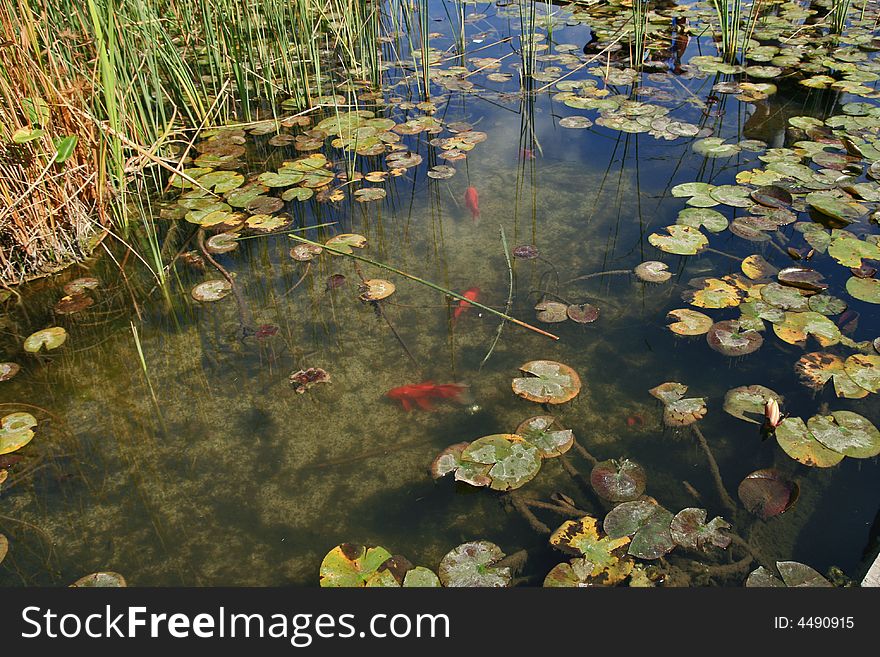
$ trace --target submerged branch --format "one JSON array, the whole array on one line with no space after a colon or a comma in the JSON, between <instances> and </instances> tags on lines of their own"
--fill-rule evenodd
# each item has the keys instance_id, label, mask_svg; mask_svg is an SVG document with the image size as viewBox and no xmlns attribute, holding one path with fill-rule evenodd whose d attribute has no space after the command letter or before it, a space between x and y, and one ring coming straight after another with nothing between
<instances>
[{"instance_id":1,"label":"submerged branch","mask_svg":"<svg viewBox=\"0 0 880 657\"><path fill-rule=\"evenodd\" d=\"M691 426L700 446L703 450L707 457L712 475L719 495L723 504L732 514L736 514L737 508L736 504L729 494L723 482L718 465L704 435L695 422Z\"/></svg>"}]
</instances>

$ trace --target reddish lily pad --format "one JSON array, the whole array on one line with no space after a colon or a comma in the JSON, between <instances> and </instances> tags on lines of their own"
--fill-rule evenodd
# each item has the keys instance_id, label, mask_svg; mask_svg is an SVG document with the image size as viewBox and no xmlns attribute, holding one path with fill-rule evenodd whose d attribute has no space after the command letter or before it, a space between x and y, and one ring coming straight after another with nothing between
<instances>
[{"instance_id":1,"label":"reddish lily pad","mask_svg":"<svg viewBox=\"0 0 880 657\"><path fill-rule=\"evenodd\" d=\"M306 262L312 260L323 251L322 247L310 244L300 243L293 247L290 252L290 257L297 261Z\"/></svg>"},{"instance_id":2,"label":"reddish lily pad","mask_svg":"<svg viewBox=\"0 0 880 657\"><path fill-rule=\"evenodd\" d=\"M635 500L644 493L646 484L646 474L641 465L625 458L620 460L607 460L599 463L591 470L590 481L593 488L599 496L612 502L623 502Z\"/></svg>"},{"instance_id":3,"label":"reddish lily pad","mask_svg":"<svg viewBox=\"0 0 880 657\"><path fill-rule=\"evenodd\" d=\"M731 529L731 524L717 516L707 523L707 510L699 508L686 508L677 513L670 524L670 533L674 542L678 545L688 549L705 551L708 546L715 546L723 549L729 546L732 538L724 531Z\"/></svg>"},{"instance_id":4,"label":"reddish lily pad","mask_svg":"<svg viewBox=\"0 0 880 657\"><path fill-rule=\"evenodd\" d=\"M758 350L764 342L760 333L750 329L742 330L738 321L734 320L728 320L714 323L707 334L707 342L712 349L727 356L734 357L750 354Z\"/></svg>"},{"instance_id":5,"label":"reddish lily pad","mask_svg":"<svg viewBox=\"0 0 880 657\"><path fill-rule=\"evenodd\" d=\"M631 535L632 539L627 554L644 559L658 559L672 550L675 546L670 530L673 514L659 505L651 501L639 500L637 501L624 502L614 507L606 516L602 526L610 538L618 538Z\"/></svg>"},{"instance_id":6,"label":"reddish lily pad","mask_svg":"<svg viewBox=\"0 0 880 657\"><path fill-rule=\"evenodd\" d=\"M289 378L291 385L295 386L295 390L298 394L302 394L315 385L322 383L328 383L332 380L330 374L321 368L311 367L310 368L298 370L290 375Z\"/></svg>"},{"instance_id":7,"label":"reddish lily pad","mask_svg":"<svg viewBox=\"0 0 880 657\"><path fill-rule=\"evenodd\" d=\"M738 496L747 510L765 520L781 514L788 510L796 501L799 495L799 486L777 470L771 469L763 469L750 473L740 484L738 490Z\"/></svg>"},{"instance_id":8,"label":"reddish lily pad","mask_svg":"<svg viewBox=\"0 0 880 657\"><path fill-rule=\"evenodd\" d=\"M566 310L568 318L575 322L583 324L591 323L597 320L599 316L599 309L593 305L586 303L588 304L573 305L569 305Z\"/></svg>"}]
</instances>

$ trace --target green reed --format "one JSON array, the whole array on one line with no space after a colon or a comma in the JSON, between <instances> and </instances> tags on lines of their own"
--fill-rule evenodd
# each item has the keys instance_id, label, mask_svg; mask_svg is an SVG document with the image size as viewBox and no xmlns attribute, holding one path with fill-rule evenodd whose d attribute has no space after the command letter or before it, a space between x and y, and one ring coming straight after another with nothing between
<instances>
[{"instance_id":1,"label":"green reed","mask_svg":"<svg viewBox=\"0 0 880 657\"><path fill-rule=\"evenodd\" d=\"M641 70L644 59L645 49L645 40L648 24L648 8L649 0L633 0L631 8L633 36L631 44L631 54L630 59L632 67L637 70Z\"/></svg>"},{"instance_id":2,"label":"green reed","mask_svg":"<svg viewBox=\"0 0 880 657\"><path fill-rule=\"evenodd\" d=\"M832 6L829 16L831 23L830 23L832 32L836 34L842 34L845 29L848 16L851 5L851 0L834 0Z\"/></svg>"},{"instance_id":3,"label":"green reed","mask_svg":"<svg viewBox=\"0 0 880 657\"><path fill-rule=\"evenodd\" d=\"M721 42L720 47L721 55L726 62L731 63L736 60L740 43L742 4L741 0L710 0L719 22Z\"/></svg>"}]
</instances>

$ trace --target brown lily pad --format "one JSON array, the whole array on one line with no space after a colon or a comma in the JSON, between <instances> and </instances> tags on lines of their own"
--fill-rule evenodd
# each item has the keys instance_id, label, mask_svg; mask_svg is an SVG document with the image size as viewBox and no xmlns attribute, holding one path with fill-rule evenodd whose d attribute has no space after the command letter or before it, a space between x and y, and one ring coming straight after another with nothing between
<instances>
[{"instance_id":1,"label":"brown lily pad","mask_svg":"<svg viewBox=\"0 0 880 657\"><path fill-rule=\"evenodd\" d=\"M797 501L799 494L799 486L776 469L763 469L750 473L740 484L738 490L738 496L747 510L765 520L781 514L788 510Z\"/></svg>"},{"instance_id":2,"label":"brown lily pad","mask_svg":"<svg viewBox=\"0 0 880 657\"><path fill-rule=\"evenodd\" d=\"M302 394L315 385L322 383L329 383L331 379L330 374L321 368L310 367L304 370L302 369L292 373L289 377L290 383L295 386L295 390L298 394Z\"/></svg>"},{"instance_id":3,"label":"brown lily pad","mask_svg":"<svg viewBox=\"0 0 880 657\"><path fill-rule=\"evenodd\" d=\"M759 332L752 330L742 330L737 320L727 320L713 324L706 335L709 346L714 350L727 356L734 357L746 355L757 351L763 343L763 338Z\"/></svg>"}]
</instances>

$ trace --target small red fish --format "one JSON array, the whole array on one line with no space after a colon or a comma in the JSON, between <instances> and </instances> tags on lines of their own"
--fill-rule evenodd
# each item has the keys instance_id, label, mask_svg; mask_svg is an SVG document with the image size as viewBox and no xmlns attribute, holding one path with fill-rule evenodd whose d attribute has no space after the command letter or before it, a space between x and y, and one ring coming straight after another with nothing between
<instances>
[{"instance_id":1,"label":"small red fish","mask_svg":"<svg viewBox=\"0 0 880 657\"><path fill-rule=\"evenodd\" d=\"M639 414L634 414L626 417L626 422L627 426L631 427L640 426L644 425L644 418Z\"/></svg>"},{"instance_id":2,"label":"small red fish","mask_svg":"<svg viewBox=\"0 0 880 657\"><path fill-rule=\"evenodd\" d=\"M479 196L477 191L473 186L469 186L466 190L464 198L466 206L471 213L474 221L480 217L479 200Z\"/></svg>"},{"instance_id":3,"label":"small red fish","mask_svg":"<svg viewBox=\"0 0 880 657\"><path fill-rule=\"evenodd\" d=\"M472 304L464 300L459 300L458 304L453 313L453 322L455 322L463 312L472 306ZM465 291L462 296L471 301L479 301L480 287L474 287Z\"/></svg>"},{"instance_id":4,"label":"small red fish","mask_svg":"<svg viewBox=\"0 0 880 657\"><path fill-rule=\"evenodd\" d=\"M435 384L429 380L418 384L411 384L391 389L386 394L389 398L400 401L405 411L411 411L413 403L423 410L433 411L432 399L450 399L461 402L463 401L462 395L467 388L466 385L454 383L448 384Z\"/></svg>"}]
</instances>

